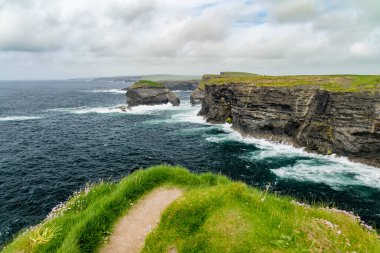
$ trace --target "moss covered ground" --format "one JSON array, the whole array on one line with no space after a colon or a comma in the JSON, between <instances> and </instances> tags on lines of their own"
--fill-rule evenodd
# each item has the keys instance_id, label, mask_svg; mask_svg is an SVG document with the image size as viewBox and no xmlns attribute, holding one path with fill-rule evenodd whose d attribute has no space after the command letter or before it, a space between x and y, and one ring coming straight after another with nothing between
<instances>
[{"instance_id":1,"label":"moss covered ground","mask_svg":"<svg viewBox=\"0 0 380 253\"><path fill-rule=\"evenodd\" d=\"M148 235L142 252L316 252L380 252L380 242L378 234L370 228L363 225L358 218L349 213L320 206L311 206L300 203L291 198L280 196L253 188L239 182L234 182L223 176L209 173L201 174L192 174L183 168L161 165L138 171L118 182L113 183L103 182L90 186L75 194L63 205L56 209L39 225L22 232L4 248L2 252L97 252L112 232L112 228L121 216L125 215L137 200L155 188L161 186L174 186L184 190L184 195L169 206L164 212L157 228Z\"/></svg>"}]
</instances>

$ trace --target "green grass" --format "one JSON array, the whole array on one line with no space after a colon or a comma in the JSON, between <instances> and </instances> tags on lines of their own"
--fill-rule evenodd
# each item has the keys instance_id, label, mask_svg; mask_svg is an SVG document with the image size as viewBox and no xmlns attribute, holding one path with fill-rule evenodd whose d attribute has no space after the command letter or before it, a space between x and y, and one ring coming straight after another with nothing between
<instances>
[{"instance_id":1,"label":"green grass","mask_svg":"<svg viewBox=\"0 0 380 253\"><path fill-rule=\"evenodd\" d=\"M258 76L258 74L251 73L245 72L235 72L228 71L224 72L221 72L219 76L226 77L244 76Z\"/></svg>"},{"instance_id":2,"label":"green grass","mask_svg":"<svg viewBox=\"0 0 380 253\"><path fill-rule=\"evenodd\" d=\"M166 252L174 248L179 252L355 252L380 252L380 243L375 232L366 230L357 220L345 213L316 207L301 206L288 197L280 197L248 186L242 183L233 182L223 176L208 173L198 175L189 173L185 168L161 165L138 171L116 183L100 183L73 196L54 217L19 235L2 252L96 252L101 244L105 242L112 231L112 227L119 218L126 213L137 200L158 186L175 186L185 190L185 194L166 209L159 225L147 238L143 252Z\"/></svg>"},{"instance_id":3,"label":"green grass","mask_svg":"<svg viewBox=\"0 0 380 253\"><path fill-rule=\"evenodd\" d=\"M164 84L152 81L146 80L139 80L133 84L132 88L165 88Z\"/></svg>"},{"instance_id":4,"label":"green grass","mask_svg":"<svg viewBox=\"0 0 380 253\"><path fill-rule=\"evenodd\" d=\"M319 87L324 90L335 92L358 92L362 91L371 92L380 92L380 75L310 75L288 76L273 76L251 75L242 75L236 74L234 75L205 75L198 87L199 89L204 90L206 84L227 84L231 83L238 84L242 84L265 87L285 87L308 86L314 86Z\"/></svg>"},{"instance_id":5,"label":"green grass","mask_svg":"<svg viewBox=\"0 0 380 253\"><path fill-rule=\"evenodd\" d=\"M201 76L193 75L178 75L162 74L158 74L156 75L142 75L141 78L144 79L145 79L158 82L159 81L185 81L196 80L200 80L201 78Z\"/></svg>"}]
</instances>

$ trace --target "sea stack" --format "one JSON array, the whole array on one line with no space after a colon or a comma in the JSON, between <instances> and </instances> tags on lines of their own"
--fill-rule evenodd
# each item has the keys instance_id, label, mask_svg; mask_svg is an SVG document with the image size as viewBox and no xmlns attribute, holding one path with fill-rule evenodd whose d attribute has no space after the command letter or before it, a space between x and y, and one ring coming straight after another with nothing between
<instances>
[{"instance_id":1,"label":"sea stack","mask_svg":"<svg viewBox=\"0 0 380 253\"><path fill-rule=\"evenodd\" d=\"M151 81L145 80L141 80L136 82L130 87L127 89L128 109L134 106L143 105L154 105L171 103L174 106L179 106L180 102L179 98L172 92L163 85L163 84Z\"/></svg>"}]
</instances>

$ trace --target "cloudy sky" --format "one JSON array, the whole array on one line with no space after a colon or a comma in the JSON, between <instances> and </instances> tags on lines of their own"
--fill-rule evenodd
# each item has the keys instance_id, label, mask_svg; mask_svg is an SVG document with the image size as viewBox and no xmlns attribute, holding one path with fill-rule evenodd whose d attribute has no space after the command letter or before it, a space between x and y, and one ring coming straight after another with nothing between
<instances>
[{"instance_id":1,"label":"cloudy sky","mask_svg":"<svg viewBox=\"0 0 380 253\"><path fill-rule=\"evenodd\" d=\"M215 73L226 70L245 71L266 74L298 74L347 73L380 74L380 0L374 0L185 0L39 0L0 0L0 79L54 79L84 77L164 73L189 74Z\"/></svg>"}]
</instances>

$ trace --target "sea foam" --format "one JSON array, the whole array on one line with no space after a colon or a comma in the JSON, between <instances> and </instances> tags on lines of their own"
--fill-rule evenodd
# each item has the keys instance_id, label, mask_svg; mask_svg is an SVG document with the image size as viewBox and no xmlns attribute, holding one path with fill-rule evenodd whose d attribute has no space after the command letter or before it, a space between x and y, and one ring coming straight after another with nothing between
<instances>
[{"instance_id":1,"label":"sea foam","mask_svg":"<svg viewBox=\"0 0 380 253\"><path fill-rule=\"evenodd\" d=\"M8 116L4 117L0 117L0 121L18 121L33 120L40 119L43 117L37 116Z\"/></svg>"},{"instance_id":2,"label":"sea foam","mask_svg":"<svg viewBox=\"0 0 380 253\"><path fill-rule=\"evenodd\" d=\"M319 163L311 160L301 160L303 159L297 161L295 165L283 167L278 169L273 169L272 172L278 176L284 178L292 179L300 181L306 181L318 183L323 183L328 185L335 190L339 190L348 186L365 186L380 189L380 169L374 168L361 164L349 162L331 162L333 161Z\"/></svg>"},{"instance_id":3,"label":"sea foam","mask_svg":"<svg viewBox=\"0 0 380 253\"><path fill-rule=\"evenodd\" d=\"M156 114L160 112L161 111L168 111L177 110L181 107L176 107L169 103L165 104L155 105L143 105L135 106L131 108L126 110L127 113L134 114Z\"/></svg>"},{"instance_id":4,"label":"sea foam","mask_svg":"<svg viewBox=\"0 0 380 253\"><path fill-rule=\"evenodd\" d=\"M97 89L95 90L91 90L88 92L100 93L104 93L119 94L126 94L127 91L119 89Z\"/></svg>"},{"instance_id":5,"label":"sea foam","mask_svg":"<svg viewBox=\"0 0 380 253\"><path fill-rule=\"evenodd\" d=\"M270 170L276 175L283 178L327 184L332 188L338 190L351 185L372 187L380 189L380 169L360 163L353 162L344 157L339 157L334 154L330 155L323 155L306 152L304 149L295 147L289 144L276 142L250 137L244 137L238 132L233 130L229 124L219 125L227 133L216 136L211 136L206 138L207 141L218 143L228 141L237 141L255 145L259 150L246 154L242 154L242 159L257 160L262 160L270 158L288 157L297 159L296 163L290 166L286 166Z\"/></svg>"},{"instance_id":6,"label":"sea foam","mask_svg":"<svg viewBox=\"0 0 380 253\"><path fill-rule=\"evenodd\" d=\"M133 107L128 110L127 105L123 104L113 106L105 107L79 107L59 108L49 109L45 111L52 112L60 112L76 114L83 114L96 113L100 114L115 113L138 114L136 115L153 114L157 114L161 111L172 110L177 110L178 107L174 107L169 103L165 104L159 105L142 105Z\"/></svg>"},{"instance_id":7,"label":"sea foam","mask_svg":"<svg viewBox=\"0 0 380 253\"><path fill-rule=\"evenodd\" d=\"M69 108L59 108L49 109L45 111L52 112L59 112L76 114L80 114L97 113L101 114L112 113L120 113L124 112L122 110L115 107L73 107Z\"/></svg>"}]
</instances>

